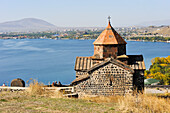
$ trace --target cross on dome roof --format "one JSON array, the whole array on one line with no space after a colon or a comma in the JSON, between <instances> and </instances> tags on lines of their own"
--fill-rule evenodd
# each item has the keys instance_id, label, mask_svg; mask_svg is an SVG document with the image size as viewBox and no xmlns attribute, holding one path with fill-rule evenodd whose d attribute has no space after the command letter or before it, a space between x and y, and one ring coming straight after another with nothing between
<instances>
[{"instance_id":1,"label":"cross on dome roof","mask_svg":"<svg viewBox=\"0 0 170 113\"><path fill-rule=\"evenodd\" d=\"M109 15L108 20L109 20L108 25L106 28L99 36L94 42L93 44L95 45L99 44L100 45L107 45L122 44L127 44L125 40L117 33L111 25L110 20L111 17Z\"/></svg>"},{"instance_id":2,"label":"cross on dome roof","mask_svg":"<svg viewBox=\"0 0 170 113\"><path fill-rule=\"evenodd\" d=\"M108 18L109 22L111 18L109 15Z\"/></svg>"}]
</instances>

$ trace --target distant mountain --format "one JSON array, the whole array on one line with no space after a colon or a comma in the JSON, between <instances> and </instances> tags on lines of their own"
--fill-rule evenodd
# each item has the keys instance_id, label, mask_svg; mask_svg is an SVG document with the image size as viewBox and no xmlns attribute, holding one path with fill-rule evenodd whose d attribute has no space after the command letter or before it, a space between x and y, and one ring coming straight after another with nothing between
<instances>
[{"instance_id":1,"label":"distant mountain","mask_svg":"<svg viewBox=\"0 0 170 113\"><path fill-rule=\"evenodd\" d=\"M170 19L166 20L165 20L151 21L143 22L137 25L138 26L159 26L166 25L170 25Z\"/></svg>"},{"instance_id":2,"label":"distant mountain","mask_svg":"<svg viewBox=\"0 0 170 113\"><path fill-rule=\"evenodd\" d=\"M11 21L2 23L0 23L0 32L35 32L39 31L52 30L56 29L56 26L45 21L40 19L32 18L26 18L24 19L19 20L15 21Z\"/></svg>"}]
</instances>

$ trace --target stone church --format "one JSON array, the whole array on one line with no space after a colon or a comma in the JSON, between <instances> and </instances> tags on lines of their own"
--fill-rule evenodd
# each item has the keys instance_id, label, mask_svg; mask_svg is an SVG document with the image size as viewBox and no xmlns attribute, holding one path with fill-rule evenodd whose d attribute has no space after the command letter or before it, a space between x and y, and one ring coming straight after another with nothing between
<instances>
[{"instance_id":1,"label":"stone church","mask_svg":"<svg viewBox=\"0 0 170 113\"><path fill-rule=\"evenodd\" d=\"M106 96L115 95L123 95L127 94L132 93L134 89L141 90L144 88L144 74L145 66L144 62L143 57L142 55L126 55L126 42L115 30L111 25L110 20L109 18L109 22L108 25L105 29L94 42L94 55L89 57L76 57L75 67L76 75L76 79L70 84L75 87L76 94L77 92L79 96L90 95L102 95Z\"/></svg>"}]
</instances>

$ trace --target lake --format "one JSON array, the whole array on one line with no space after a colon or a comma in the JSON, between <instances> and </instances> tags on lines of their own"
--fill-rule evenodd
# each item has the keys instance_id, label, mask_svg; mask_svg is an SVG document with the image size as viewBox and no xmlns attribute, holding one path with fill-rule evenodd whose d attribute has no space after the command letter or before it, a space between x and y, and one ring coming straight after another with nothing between
<instances>
[{"instance_id":1,"label":"lake","mask_svg":"<svg viewBox=\"0 0 170 113\"><path fill-rule=\"evenodd\" d=\"M17 78L21 78L25 81L29 80L31 78L36 79L46 84L52 83L54 81L58 81L60 80L62 84L70 84L75 78L74 64L75 62L76 56L92 56L93 54L93 44L94 40L62 40L40 39L28 39L14 40L10 39L12 40L0 40L0 86L4 83L9 84L13 79ZM170 53L170 43L158 42L145 42L127 41L127 54L130 55L137 55L142 54L144 57L145 65L148 70L151 64L151 59L155 57L167 57Z\"/></svg>"}]
</instances>

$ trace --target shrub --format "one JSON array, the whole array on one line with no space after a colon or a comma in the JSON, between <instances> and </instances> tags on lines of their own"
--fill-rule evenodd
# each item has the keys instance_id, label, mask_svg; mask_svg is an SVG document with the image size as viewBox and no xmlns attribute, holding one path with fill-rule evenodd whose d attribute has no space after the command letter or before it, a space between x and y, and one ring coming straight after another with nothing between
<instances>
[{"instance_id":1,"label":"shrub","mask_svg":"<svg viewBox=\"0 0 170 113\"><path fill-rule=\"evenodd\" d=\"M44 84L40 83L39 84L37 80L32 80L32 81L29 85L29 87L28 92L32 95L41 95L45 93L45 90L43 88Z\"/></svg>"}]
</instances>

